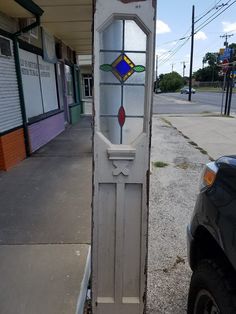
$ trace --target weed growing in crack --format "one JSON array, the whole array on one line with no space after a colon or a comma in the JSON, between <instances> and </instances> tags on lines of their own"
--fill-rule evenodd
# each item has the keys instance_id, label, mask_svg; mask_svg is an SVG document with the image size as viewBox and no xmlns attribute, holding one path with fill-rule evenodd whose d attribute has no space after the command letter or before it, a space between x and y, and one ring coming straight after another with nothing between
<instances>
[{"instance_id":1,"label":"weed growing in crack","mask_svg":"<svg viewBox=\"0 0 236 314\"><path fill-rule=\"evenodd\" d=\"M153 165L158 168L162 168L168 166L168 163L167 163L160 161L156 161L152 163L154 164Z\"/></svg>"}]
</instances>

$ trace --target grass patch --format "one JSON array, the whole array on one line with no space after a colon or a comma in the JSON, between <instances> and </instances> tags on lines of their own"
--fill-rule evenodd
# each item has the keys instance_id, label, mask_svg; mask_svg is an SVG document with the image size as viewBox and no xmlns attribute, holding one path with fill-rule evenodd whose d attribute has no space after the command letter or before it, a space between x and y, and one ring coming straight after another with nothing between
<instances>
[{"instance_id":1,"label":"grass patch","mask_svg":"<svg viewBox=\"0 0 236 314\"><path fill-rule=\"evenodd\" d=\"M163 271L165 273L169 273L169 272L174 270L175 269L176 269L179 264L183 264L184 266L185 262L185 259L177 255L176 259L174 263L171 267L168 268L164 268Z\"/></svg>"},{"instance_id":2,"label":"grass patch","mask_svg":"<svg viewBox=\"0 0 236 314\"><path fill-rule=\"evenodd\" d=\"M220 87L196 87L196 91L199 92L209 92L222 93L223 91L224 90ZM235 93L236 91L236 90L234 87L232 92Z\"/></svg>"},{"instance_id":3,"label":"grass patch","mask_svg":"<svg viewBox=\"0 0 236 314\"><path fill-rule=\"evenodd\" d=\"M161 118L161 120L170 126L172 126L171 122L169 121L165 118Z\"/></svg>"},{"instance_id":4,"label":"grass patch","mask_svg":"<svg viewBox=\"0 0 236 314\"><path fill-rule=\"evenodd\" d=\"M220 115L226 118L234 118L236 117L232 116Z\"/></svg>"},{"instance_id":5,"label":"grass patch","mask_svg":"<svg viewBox=\"0 0 236 314\"><path fill-rule=\"evenodd\" d=\"M207 155L208 155L208 152L202 148L200 147L196 147L196 149L198 149L202 154Z\"/></svg>"},{"instance_id":6,"label":"grass patch","mask_svg":"<svg viewBox=\"0 0 236 314\"><path fill-rule=\"evenodd\" d=\"M208 111L202 111L201 114L210 114L212 112Z\"/></svg>"},{"instance_id":7,"label":"grass patch","mask_svg":"<svg viewBox=\"0 0 236 314\"><path fill-rule=\"evenodd\" d=\"M189 144L193 145L191 146L196 146L197 147L198 146L195 142L191 141L189 141Z\"/></svg>"},{"instance_id":8,"label":"grass patch","mask_svg":"<svg viewBox=\"0 0 236 314\"><path fill-rule=\"evenodd\" d=\"M167 164L169 163L167 163L160 161L157 161L153 162L153 165L158 168L163 168L169 165Z\"/></svg>"},{"instance_id":9,"label":"grass patch","mask_svg":"<svg viewBox=\"0 0 236 314\"><path fill-rule=\"evenodd\" d=\"M189 164L186 162L182 162L184 163L177 164L176 167L182 169L186 170L187 169L189 168Z\"/></svg>"}]
</instances>

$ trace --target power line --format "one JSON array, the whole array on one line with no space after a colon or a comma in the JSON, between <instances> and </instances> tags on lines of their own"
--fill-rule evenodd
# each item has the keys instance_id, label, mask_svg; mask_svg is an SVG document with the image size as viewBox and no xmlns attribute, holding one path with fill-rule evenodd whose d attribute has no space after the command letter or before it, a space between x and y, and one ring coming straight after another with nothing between
<instances>
[{"instance_id":1,"label":"power line","mask_svg":"<svg viewBox=\"0 0 236 314\"><path fill-rule=\"evenodd\" d=\"M220 15L232 6L236 1L236 0L234 0L231 4L229 3L233 0L229 0L224 6L220 6L220 13L219 11L214 13L201 24L199 25L197 30L193 33L195 34L198 32L210 23ZM186 44L189 40L191 37L191 35L187 36L189 37L184 37L187 39L182 44L177 47L173 47L172 49L168 51L169 55L162 58L162 56L166 55L166 53L161 55L160 54L160 59L162 59L159 65L160 66L164 65L167 62ZM180 38L176 44L175 46L177 46L178 42L183 40L185 38ZM216 5L220 2L219 0ZM228 6L225 8L223 7ZM217 15L215 14L218 13ZM203 19L203 16L202 17Z\"/></svg>"},{"instance_id":2,"label":"power line","mask_svg":"<svg viewBox=\"0 0 236 314\"><path fill-rule=\"evenodd\" d=\"M163 61L167 58L170 58L168 57L170 56L165 54L168 53L171 55L176 49L178 49L179 46L178 45L179 42L183 40L181 38L169 51L165 52L158 57L160 57L159 60L162 61ZM186 39L187 40L191 37L189 36L184 38Z\"/></svg>"},{"instance_id":3,"label":"power line","mask_svg":"<svg viewBox=\"0 0 236 314\"><path fill-rule=\"evenodd\" d=\"M228 6L215 16L214 17L215 13L200 25L199 28L195 31L195 35L198 32L214 20L219 16L233 5L236 1L236 0L235 0L230 4L228 4ZM231 1L233 0L231 0L226 3L229 3Z\"/></svg>"},{"instance_id":4,"label":"power line","mask_svg":"<svg viewBox=\"0 0 236 314\"><path fill-rule=\"evenodd\" d=\"M220 0L212 7L210 8L212 9L208 9L208 11L204 14L203 12L203 15L194 22L196 23L198 22L207 15L212 11L215 9L218 9L217 4L220 4L218 3L222 1Z\"/></svg>"},{"instance_id":5,"label":"power line","mask_svg":"<svg viewBox=\"0 0 236 314\"><path fill-rule=\"evenodd\" d=\"M181 38L166 42L159 46L160 47L167 44L174 42L176 42L175 45L175 47L177 43L178 45L178 42L188 38L190 37L185 35L191 30L191 26ZM214 7L211 6L211 7L210 11L208 8L208 11L204 14L203 12L203 14L195 23L202 19L202 18L208 14L215 8L216 8L217 4L220 4L218 3L222 1L220 0L214 5ZM160 58L161 60L162 55L161 53ZM169 52L172 50L168 51Z\"/></svg>"},{"instance_id":6,"label":"power line","mask_svg":"<svg viewBox=\"0 0 236 314\"><path fill-rule=\"evenodd\" d=\"M163 46L171 43L175 43L182 40L186 39L188 36L184 37L182 37L177 39L165 42L158 46L158 47L162 47Z\"/></svg>"},{"instance_id":7,"label":"power line","mask_svg":"<svg viewBox=\"0 0 236 314\"><path fill-rule=\"evenodd\" d=\"M184 43L183 43L179 46L169 55L163 60L160 62L159 66L161 66L167 62L181 49L189 40L191 36L189 36L185 41Z\"/></svg>"},{"instance_id":8,"label":"power line","mask_svg":"<svg viewBox=\"0 0 236 314\"><path fill-rule=\"evenodd\" d=\"M177 53L183 46L187 43L191 36L188 36L185 41L178 46L176 45L178 44L177 42L175 46L176 46L178 47L173 47L172 49L167 52L170 54L166 55L166 53L163 53L160 58L160 66L164 64L165 63Z\"/></svg>"},{"instance_id":9,"label":"power line","mask_svg":"<svg viewBox=\"0 0 236 314\"><path fill-rule=\"evenodd\" d=\"M197 19L204 15L206 13L203 13L207 11L207 12L213 7L218 6L216 5L220 3L218 2L221 2L221 0L219 0L216 4L215 1L204 10L204 12L203 12L197 16L196 17Z\"/></svg>"},{"instance_id":10,"label":"power line","mask_svg":"<svg viewBox=\"0 0 236 314\"><path fill-rule=\"evenodd\" d=\"M228 33L225 34L220 36L220 38L225 38L224 46L227 48L228 48L228 38L232 37L233 36L235 35L233 34L226 34Z\"/></svg>"},{"instance_id":11,"label":"power line","mask_svg":"<svg viewBox=\"0 0 236 314\"><path fill-rule=\"evenodd\" d=\"M213 6L214 7L210 6L211 8L212 9L207 9L209 10L205 13L203 13L203 15L199 17L199 19L194 22L197 23L199 21L212 11L212 10L217 9L218 9L217 5L222 1L220 0ZM189 36L185 36L189 31L190 29L191 31L191 27L190 27L183 36L177 39L169 41L163 43L158 47L160 47L167 44L174 42L183 40L187 38ZM222 4L224 6L228 4ZM231 1L233 0L229 0Z\"/></svg>"}]
</instances>

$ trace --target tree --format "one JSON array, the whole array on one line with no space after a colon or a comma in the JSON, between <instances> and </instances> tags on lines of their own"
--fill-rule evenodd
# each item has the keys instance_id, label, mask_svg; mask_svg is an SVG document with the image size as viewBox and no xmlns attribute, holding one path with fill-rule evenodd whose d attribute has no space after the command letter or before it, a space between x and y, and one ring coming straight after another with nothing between
<instances>
[{"instance_id":1,"label":"tree","mask_svg":"<svg viewBox=\"0 0 236 314\"><path fill-rule=\"evenodd\" d=\"M203 60L204 65L206 63L209 65L207 66L214 67L215 67L217 63L218 57L218 53L213 53L207 52L204 57Z\"/></svg>"},{"instance_id":2,"label":"tree","mask_svg":"<svg viewBox=\"0 0 236 314\"><path fill-rule=\"evenodd\" d=\"M230 46L228 47L233 49L233 53L232 57L233 61L236 61L236 43L232 43L229 45Z\"/></svg>"},{"instance_id":3,"label":"tree","mask_svg":"<svg viewBox=\"0 0 236 314\"><path fill-rule=\"evenodd\" d=\"M219 73L218 75L219 70L216 65L215 67L207 66L207 67L200 69L193 73L193 77L194 77L196 81L201 81L203 82L219 80Z\"/></svg>"},{"instance_id":4,"label":"tree","mask_svg":"<svg viewBox=\"0 0 236 314\"><path fill-rule=\"evenodd\" d=\"M160 88L162 92L174 92L176 91L183 86L183 80L181 76L181 75L176 72L173 72L169 73L160 75Z\"/></svg>"},{"instance_id":5,"label":"tree","mask_svg":"<svg viewBox=\"0 0 236 314\"><path fill-rule=\"evenodd\" d=\"M200 69L193 74L195 79L198 81L212 81L212 82L219 79L219 75L218 74L219 70L217 66L218 58L219 54L217 53L216 53L207 52L203 58L203 64L207 64L206 68Z\"/></svg>"},{"instance_id":6,"label":"tree","mask_svg":"<svg viewBox=\"0 0 236 314\"><path fill-rule=\"evenodd\" d=\"M227 47L235 49L236 51L236 43L232 43Z\"/></svg>"}]
</instances>

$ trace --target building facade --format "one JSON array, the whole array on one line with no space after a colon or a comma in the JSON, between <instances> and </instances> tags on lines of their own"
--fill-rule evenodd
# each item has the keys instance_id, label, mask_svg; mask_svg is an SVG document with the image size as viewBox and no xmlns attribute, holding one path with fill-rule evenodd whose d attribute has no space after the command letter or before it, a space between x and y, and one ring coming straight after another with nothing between
<instances>
[{"instance_id":1,"label":"building facade","mask_svg":"<svg viewBox=\"0 0 236 314\"><path fill-rule=\"evenodd\" d=\"M15 34L35 21L31 18L14 18L0 11L0 170L7 170L47 143L64 130L66 125L70 123L73 124L78 122L81 111L79 80L79 70L76 64L76 53L58 37L52 35L39 25L24 33L17 35Z\"/></svg>"},{"instance_id":2,"label":"building facade","mask_svg":"<svg viewBox=\"0 0 236 314\"><path fill-rule=\"evenodd\" d=\"M91 115L92 113L93 92L93 86L92 65L92 56L90 55L80 55L77 60L80 70L80 91L82 106L82 110L83 114L87 115Z\"/></svg>"}]
</instances>

